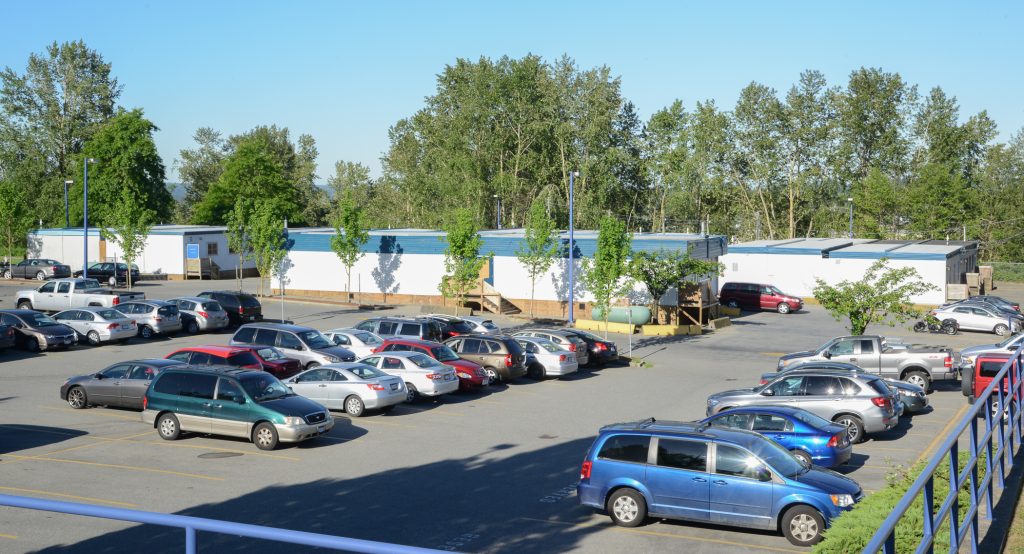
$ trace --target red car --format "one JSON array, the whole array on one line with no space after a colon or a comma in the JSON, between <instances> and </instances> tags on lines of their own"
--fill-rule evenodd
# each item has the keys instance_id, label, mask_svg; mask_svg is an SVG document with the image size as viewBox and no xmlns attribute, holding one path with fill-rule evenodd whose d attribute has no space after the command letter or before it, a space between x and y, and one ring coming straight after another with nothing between
<instances>
[{"instance_id":1,"label":"red car","mask_svg":"<svg viewBox=\"0 0 1024 554\"><path fill-rule=\"evenodd\" d=\"M247 348L232 346L206 345L179 349L166 356L166 359L176 360L191 365L226 365L248 369L264 369L260 359Z\"/></svg>"},{"instance_id":2,"label":"red car","mask_svg":"<svg viewBox=\"0 0 1024 554\"><path fill-rule=\"evenodd\" d=\"M973 405L976 400L992 382L993 378L997 375L1004 365L1014 357L1009 353L996 353L992 354L979 355L975 361L972 371L964 371L961 377L962 391L964 395L968 397L968 402ZM1004 400L1013 394L1017 387L1014 372L1015 368L1011 366L998 389L1002 389ZM1006 418L1008 410L1005 406L1000 410L997 402L993 400L992 411L992 417L998 419L1001 410ZM997 398L998 393L994 390L992 398Z\"/></svg>"},{"instance_id":3,"label":"red car","mask_svg":"<svg viewBox=\"0 0 1024 554\"><path fill-rule=\"evenodd\" d=\"M455 369L458 377L460 390L473 390L489 385L489 380L482 366L474 362L462 359L446 345L437 342L414 339L386 339L381 345L374 349L374 353L389 351L409 351L422 353L435 359Z\"/></svg>"},{"instance_id":4,"label":"red car","mask_svg":"<svg viewBox=\"0 0 1024 554\"><path fill-rule=\"evenodd\" d=\"M733 282L728 282L723 285L719 298L721 304L731 307L737 307L750 310L768 310L777 311L782 314L786 314L800 310L804 304L802 298L784 293L775 286L768 284Z\"/></svg>"},{"instance_id":5,"label":"red car","mask_svg":"<svg viewBox=\"0 0 1024 554\"><path fill-rule=\"evenodd\" d=\"M298 359L287 357L276 348L269 346L257 346L236 346L232 348L240 349L249 351L258 358L262 365L264 370L281 380L291 377L299 373L304 369Z\"/></svg>"}]
</instances>

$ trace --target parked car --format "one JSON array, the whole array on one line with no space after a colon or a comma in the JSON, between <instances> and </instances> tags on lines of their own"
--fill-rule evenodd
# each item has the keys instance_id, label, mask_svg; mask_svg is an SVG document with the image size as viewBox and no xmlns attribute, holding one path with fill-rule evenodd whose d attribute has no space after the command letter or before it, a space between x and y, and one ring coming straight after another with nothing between
<instances>
[{"instance_id":1,"label":"parked car","mask_svg":"<svg viewBox=\"0 0 1024 554\"><path fill-rule=\"evenodd\" d=\"M229 342L233 346L263 345L276 347L286 356L297 359L307 369L331 363L355 361L355 356L352 351L335 345L317 330L310 327L288 324L266 323L252 323L244 325L237 330Z\"/></svg>"},{"instance_id":2,"label":"parked car","mask_svg":"<svg viewBox=\"0 0 1024 554\"><path fill-rule=\"evenodd\" d=\"M542 328L532 328L513 333L512 336L517 338L526 337L533 337L546 339L563 348L572 352L576 355L577 362L580 367L586 366L589 362L589 349L586 342L574 333L561 330Z\"/></svg>"},{"instance_id":3,"label":"parked car","mask_svg":"<svg viewBox=\"0 0 1024 554\"><path fill-rule=\"evenodd\" d=\"M0 323L0 351L16 346L17 338L18 334L13 325L5 323Z\"/></svg>"},{"instance_id":4,"label":"parked car","mask_svg":"<svg viewBox=\"0 0 1024 554\"><path fill-rule=\"evenodd\" d=\"M893 393L893 399L903 410L897 415L902 415L902 411L909 413L917 413L923 411L929 404L926 392L922 387L908 382L889 378L883 378L885 383ZM762 373L760 384L763 385L773 380L781 374L789 374L796 371L819 371L823 370L852 373L871 373L851 363L827 361L811 361L787 366L778 372Z\"/></svg>"},{"instance_id":5,"label":"parked car","mask_svg":"<svg viewBox=\"0 0 1024 554\"><path fill-rule=\"evenodd\" d=\"M353 417L360 417L367 409L389 411L396 405L407 400L407 391L404 383L400 377L392 376L375 367L360 363L341 363L322 366L305 371L287 380L286 384L296 393L311 399L331 409L343 410Z\"/></svg>"},{"instance_id":6,"label":"parked car","mask_svg":"<svg viewBox=\"0 0 1024 554\"><path fill-rule=\"evenodd\" d=\"M324 332L324 336L330 340L336 345L347 349L353 352L356 357L361 357L369 355L373 352L375 348L383 344L383 339L379 336L372 332L351 328L339 328Z\"/></svg>"},{"instance_id":7,"label":"parked car","mask_svg":"<svg viewBox=\"0 0 1024 554\"><path fill-rule=\"evenodd\" d=\"M143 397L153 378L164 369L181 365L178 361L162 359L141 359L119 362L97 372L67 379L60 387L60 397L67 402L72 408L79 409L94 405L115 406L141 410L143 406Z\"/></svg>"},{"instance_id":8,"label":"parked car","mask_svg":"<svg viewBox=\"0 0 1024 554\"><path fill-rule=\"evenodd\" d=\"M1018 332L1022 330L1020 316L1014 316L984 305L965 303L931 310L930 314L941 320L950 319L956 320L961 330L969 330L995 333L1000 336Z\"/></svg>"},{"instance_id":9,"label":"parked car","mask_svg":"<svg viewBox=\"0 0 1024 554\"><path fill-rule=\"evenodd\" d=\"M19 347L32 352L47 350L66 349L77 344L77 333L71 327L59 323L45 314L36 311L20 309L16 310L0 310L0 322L9 326L15 330L15 344Z\"/></svg>"},{"instance_id":10,"label":"parked car","mask_svg":"<svg viewBox=\"0 0 1024 554\"><path fill-rule=\"evenodd\" d=\"M873 335L859 335L838 337L828 341L814 350L791 353L780 357L777 367L781 370L789 365L813 361L826 361L851 363L869 372L888 377L903 380L929 390L935 379L955 379L958 373L956 368L955 355L949 347L920 345L892 344L884 337Z\"/></svg>"},{"instance_id":11,"label":"parked car","mask_svg":"<svg viewBox=\"0 0 1024 554\"><path fill-rule=\"evenodd\" d=\"M181 315L176 305L162 300L142 300L121 303L114 308L135 321L138 329L138 336L148 340L157 335L167 335L178 332L182 329Z\"/></svg>"},{"instance_id":12,"label":"parked car","mask_svg":"<svg viewBox=\"0 0 1024 554\"><path fill-rule=\"evenodd\" d=\"M366 320L356 325L356 329L372 332L383 338L414 338L439 342L443 341L443 333L440 323L433 319L426 317L415 318L399 317L379 317Z\"/></svg>"},{"instance_id":13,"label":"parked car","mask_svg":"<svg viewBox=\"0 0 1024 554\"><path fill-rule=\"evenodd\" d=\"M803 305L803 299L797 296L786 294L773 285L769 284L737 282L727 282L723 286L719 295L719 303L735 308L742 308L750 310L770 310L777 311L781 314L787 314L801 309Z\"/></svg>"},{"instance_id":14,"label":"parked car","mask_svg":"<svg viewBox=\"0 0 1024 554\"><path fill-rule=\"evenodd\" d=\"M121 283L127 284L129 273L129 266L125 263L102 262L88 265L86 273L88 277L108 284L109 286L114 287ZM130 271L131 281L133 284L139 280L140 272L136 265L132 264ZM73 275L75 277L80 277L84 274L82 270L76 270Z\"/></svg>"},{"instance_id":15,"label":"parked car","mask_svg":"<svg viewBox=\"0 0 1024 554\"><path fill-rule=\"evenodd\" d=\"M457 318L470 325L473 328L468 332L478 334L502 334L502 329L490 319L479 316L459 316ZM430 316L437 317L454 317L441 314L430 314Z\"/></svg>"},{"instance_id":16,"label":"parked car","mask_svg":"<svg viewBox=\"0 0 1024 554\"><path fill-rule=\"evenodd\" d=\"M208 331L226 328L230 322L228 312L216 301L208 298L194 297L179 297L168 300L168 302L175 304L183 316L183 327L188 334L195 334L201 331ZM187 320L184 320L185 315L189 316Z\"/></svg>"},{"instance_id":17,"label":"parked car","mask_svg":"<svg viewBox=\"0 0 1024 554\"><path fill-rule=\"evenodd\" d=\"M404 381L406 388L406 400L410 402L414 401L420 396L439 396L457 391L459 385L455 369L448 366L424 354L416 352L390 352L377 354L362 358L357 362L381 369L386 373L400 378Z\"/></svg>"},{"instance_id":18,"label":"parked car","mask_svg":"<svg viewBox=\"0 0 1024 554\"><path fill-rule=\"evenodd\" d=\"M262 365L263 370L272 374L280 380L284 380L297 374L303 370L301 363L297 359L286 357L281 351L274 347L270 346L233 346L232 348L248 350L257 357Z\"/></svg>"},{"instance_id":19,"label":"parked car","mask_svg":"<svg viewBox=\"0 0 1024 554\"><path fill-rule=\"evenodd\" d=\"M943 304L942 307L946 307L959 304L971 302L982 302L996 306L1000 308L1014 312L1020 312L1020 304L1017 302L1013 302L1001 297L993 295L978 295L964 299Z\"/></svg>"},{"instance_id":20,"label":"parked car","mask_svg":"<svg viewBox=\"0 0 1024 554\"><path fill-rule=\"evenodd\" d=\"M482 366L491 383L514 379L526 375L526 358L525 353L515 338L505 335L464 335L447 340L444 344L453 350L460 358L474 362Z\"/></svg>"},{"instance_id":21,"label":"parked car","mask_svg":"<svg viewBox=\"0 0 1024 554\"><path fill-rule=\"evenodd\" d=\"M228 314L230 324L237 326L248 322L254 322L263 320L262 305L256 297L250 294L239 291L206 291L198 294L197 297L210 299L219 303Z\"/></svg>"},{"instance_id":22,"label":"parked car","mask_svg":"<svg viewBox=\"0 0 1024 554\"><path fill-rule=\"evenodd\" d=\"M145 298L144 293L136 292L115 291L101 288L99 282L94 279L77 278L75 279L60 279L48 282L33 290L24 290L16 293L16 306L20 309L57 312L72 308L88 307L93 306L111 308L127 301L140 300Z\"/></svg>"},{"instance_id":23,"label":"parked car","mask_svg":"<svg viewBox=\"0 0 1024 554\"><path fill-rule=\"evenodd\" d=\"M546 339L534 337L517 337L517 341L527 354L527 376L538 380L553 376L562 376L574 373L578 370L575 353L561 347Z\"/></svg>"},{"instance_id":24,"label":"parked car","mask_svg":"<svg viewBox=\"0 0 1024 554\"><path fill-rule=\"evenodd\" d=\"M777 442L808 466L815 465L831 468L845 464L851 456L853 448L845 427L831 422L805 410L783 406L759 406L757 407L737 407L704 419L700 423L707 425L753 431Z\"/></svg>"},{"instance_id":25,"label":"parked car","mask_svg":"<svg viewBox=\"0 0 1024 554\"><path fill-rule=\"evenodd\" d=\"M437 315L432 314L425 316L438 322L441 327L442 340L446 340L454 336L474 333L475 325L455 316Z\"/></svg>"},{"instance_id":26,"label":"parked car","mask_svg":"<svg viewBox=\"0 0 1024 554\"><path fill-rule=\"evenodd\" d=\"M979 355L1003 353L1012 353L1019 349L1024 342L1024 333L1013 335L998 343L979 345L962 349L960 353L961 360L959 369L962 373L973 371L975 364L975 360Z\"/></svg>"},{"instance_id":27,"label":"parked car","mask_svg":"<svg viewBox=\"0 0 1024 554\"><path fill-rule=\"evenodd\" d=\"M1007 363L1015 357L1009 353L995 353L976 356L974 367L964 373L961 383L962 387L962 392L967 398L969 404L974 404L981 395ZM1011 369L1003 379L999 386L995 387L990 402L991 416L995 422L1001 417L1005 418L1009 416L1009 406L1012 399L1008 403L1006 399L1012 394L1013 369L1011 365ZM998 390L1002 390L1003 402L1001 407L998 397Z\"/></svg>"},{"instance_id":28,"label":"parked car","mask_svg":"<svg viewBox=\"0 0 1024 554\"><path fill-rule=\"evenodd\" d=\"M448 366L454 368L459 379L459 390L473 390L489 385L490 379L485 370L477 363L460 358L451 348L444 344L431 341L426 341L415 339L388 339L374 349L374 353L385 352L419 352L437 360Z\"/></svg>"},{"instance_id":29,"label":"parked car","mask_svg":"<svg viewBox=\"0 0 1024 554\"><path fill-rule=\"evenodd\" d=\"M610 362L617 361L619 357L617 348L614 342L602 338L592 333L578 329L560 329L565 332L571 333L583 340L586 344L588 355L588 362L599 366L603 366Z\"/></svg>"},{"instance_id":30,"label":"parked car","mask_svg":"<svg viewBox=\"0 0 1024 554\"><path fill-rule=\"evenodd\" d=\"M71 277L71 271L70 266L63 264L56 260L50 259L27 259L15 264L7 266L3 271L3 278L6 279L18 278L43 280L53 278L58 278Z\"/></svg>"},{"instance_id":31,"label":"parked car","mask_svg":"<svg viewBox=\"0 0 1024 554\"><path fill-rule=\"evenodd\" d=\"M831 521L863 498L861 487L853 480L827 469L806 466L780 445L754 432L691 423L657 422L651 418L641 422L610 425L602 428L587 452L581 468L577 497L582 505L606 511L615 524L627 527L638 527L649 516L782 532L791 543L798 546L809 546L818 543Z\"/></svg>"},{"instance_id":32,"label":"parked car","mask_svg":"<svg viewBox=\"0 0 1024 554\"><path fill-rule=\"evenodd\" d=\"M137 335L137 327L135 321L115 309L94 307L77 308L56 313L52 318L57 322L68 326L75 330L80 340L85 340L91 345L96 346L106 342L121 341L126 341Z\"/></svg>"},{"instance_id":33,"label":"parked car","mask_svg":"<svg viewBox=\"0 0 1024 554\"><path fill-rule=\"evenodd\" d=\"M247 348L216 345L205 345L178 349L165 357L169 360L174 360L184 365L201 366L211 365L237 367L247 369L263 369L263 365L257 357Z\"/></svg>"},{"instance_id":34,"label":"parked car","mask_svg":"<svg viewBox=\"0 0 1024 554\"><path fill-rule=\"evenodd\" d=\"M261 450L272 450L281 442L289 443L307 440L329 432L334 427L334 419L324 406L295 394L273 376L266 372L216 366L192 367L167 368L158 374L144 395L142 421L156 428L160 437L166 440L176 440L183 431L248 438Z\"/></svg>"},{"instance_id":35,"label":"parked car","mask_svg":"<svg viewBox=\"0 0 1024 554\"><path fill-rule=\"evenodd\" d=\"M754 388L726 391L714 394L708 397L706 415L710 416L732 408L745 406L785 405L800 408L847 427L850 441L854 444L861 442L867 434L879 433L894 428L898 422L897 408L893 393L879 377L868 374L853 374L824 370L783 374L765 385Z\"/></svg>"}]
</instances>

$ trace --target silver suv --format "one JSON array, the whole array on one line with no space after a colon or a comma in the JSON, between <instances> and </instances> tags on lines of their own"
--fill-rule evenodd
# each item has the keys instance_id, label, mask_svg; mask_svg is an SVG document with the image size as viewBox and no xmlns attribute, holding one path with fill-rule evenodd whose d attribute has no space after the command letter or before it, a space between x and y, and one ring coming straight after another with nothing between
<instances>
[{"instance_id":1,"label":"silver suv","mask_svg":"<svg viewBox=\"0 0 1024 554\"><path fill-rule=\"evenodd\" d=\"M708 397L706 414L710 416L733 407L759 405L774 405L789 406L804 409L826 419L847 426L851 444L863 441L866 434L878 433L894 428L898 422L897 409L890 390L881 378L867 374L854 374L824 370L782 374L764 385L751 389L741 389L717 393Z\"/></svg>"},{"instance_id":2,"label":"silver suv","mask_svg":"<svg viewBox=\"0 0 1024 554\"><path fill-rule=\"evenodd\" d=\"M286 357L298 359L306 370L329 363L350 362L356 360L353 351L335 345L332 341L323 336L318 330L308 327L296 325L269 323L254 323L241 326L228 343L233 346L245 346L260 345L277 347Z\"/></svg>"},{"instance_id":3,"label":"silver suv","mask_svg":"<svg viewBox=\"0 0 1024 554\"><path fill-rule=\"evenodd\" d=\"M139 336L146 339L151 338L155 335L165 335L180 331L182 327L180 312L176 304L158 300L141 300L121 303L113 308L134 320L137 326Z\"/></svg>"}]
</instances>

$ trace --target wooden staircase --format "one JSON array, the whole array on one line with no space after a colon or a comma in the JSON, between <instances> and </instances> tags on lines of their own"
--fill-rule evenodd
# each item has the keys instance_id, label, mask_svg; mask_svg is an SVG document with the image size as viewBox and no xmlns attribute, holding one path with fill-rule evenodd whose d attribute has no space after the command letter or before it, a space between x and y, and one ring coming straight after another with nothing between
<instances>
[{"instance_id":1,"label":"wooden staircase","mask_svg":"<svg viewBox=\"0 0 1024 554\"><path fill-rule=\"evenodd\" d=\"M504 315L520 313L521 311L517 306L502 297L502 295L492 286L485 281L480 281L481 286L479 296L480 304L481 308L495 314Z\"/></svg>"}]
</instances>

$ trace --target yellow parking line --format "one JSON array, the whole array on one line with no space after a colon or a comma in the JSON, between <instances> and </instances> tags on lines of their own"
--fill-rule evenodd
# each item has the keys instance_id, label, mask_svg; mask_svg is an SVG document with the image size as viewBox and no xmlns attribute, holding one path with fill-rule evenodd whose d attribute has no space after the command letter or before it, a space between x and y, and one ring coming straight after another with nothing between
<instances>
[{"instance_id":1,"label":"yellow parking line","mask_svg":"<svg viewBox=\"0 0 1024 554\"><path fill-rule=\"evenodd\" d=\"M1 538L16 540L18 536L6 534L0 533L0 538Z\"/></svg>"},{"instance_id":2,"label":"yellow parking line","mask_svg":"<svg viewBox=\"0 0 1024 554\"><path fill-rule=\"evenodd\" d=\"M403 411L408 411L414 413L430 413L438 415L442 415L452 417L465 417L461 414L446 413L437 409L430 410L426 409L418 409L407 407L403 407Z\"/></svg>"},{"instance_id":3,"label":"yellow parking line","mask_svg":"<svg viewBox=\"0 0 1024 554\"><path fill-rule=\"evenodd\" d=\"M637 534L696 541L755 549L760 550L791 553L798 553L802 554L804 551L798 550L758 545L719 539L713 539L696 536L662 532L648 531L618 527L612 527L615 531L633 534Z\"/></svg>"},{"instance_id":4,"label":"yellow parking line","mask_svg":"<svg viewBox=\"0 0 1024 554\"><path fill-rule=\"evenodd\" d=\"M336 417L336 419L342 419L348 421L352 424L360 423L367 422L365 423L377 424L414 429L414 426L406 425L398 423L379 421L376 419L371 419L361 418L357 420L350 418Z\"/></svg>"},{"instance_id":5,"label":"yellow parking line","mask_svg":"<svg viewBox=\"0 0 1024 554\"><path fill-rule=\"evenodd\" d=\"M89 497L73 495L64 493L60 493L31 489L16 488L12 487L0 486L0 490L23 493L71 499L99 503L108 504L130 508L138 507L136 504L107 500Z\"/></svg>"},{"instance_id":6,"label":"yellow parking line","mask_svg":"<svg viewBox=\"0 0 1024 554\"><path fill-rule=\"evenodd\" d=\"M70 459L50 458L39 456L26 456L7 454L7 456L18 459L67 463L126 470L173 475L215 481L223 481L223 478L198 474L181 472L152 468L115 464L111 464Z\"/></svg>"},{"instance_id":7,"label":"yellow parking line","mask_svg":"<svg viewBox=\"0 0 1024 554\"><path fill-rule=\"evenodd\" d=\"M141 416L131 416L123 415L101 411L103 409L94 408L87 410L80 410L69 408L57 408L46 406L37 406L38 408L46 410L64 412L73 412L81 414L95 415L104 417L108 417L133 421L141 422Z\"/></svg>"},{"instance_id":8,"label":"yellow parking line","mask_svg":"<svg viewBox=\"0 0 1024 554\"><path fill-rule=\"evenodd\" d=\"M787 353L779 352L760 352L761 355L776 357L782 356L786 354Z\"/></svg>"},{"instance_id":9,"label":"yellow parking line","mask_svg":"<svg viewBox=\"0 0 1024 554\"><path fill-rule=\"evenodd\" d=\"M933 449L938 445L940 441L944 439L954 425L957 424L960 419L970 406L969 404L964 404L948 422L941 432L937 434L922 453L916 460L919 461L928 457Z\"/></svg>"}]
</instances>

